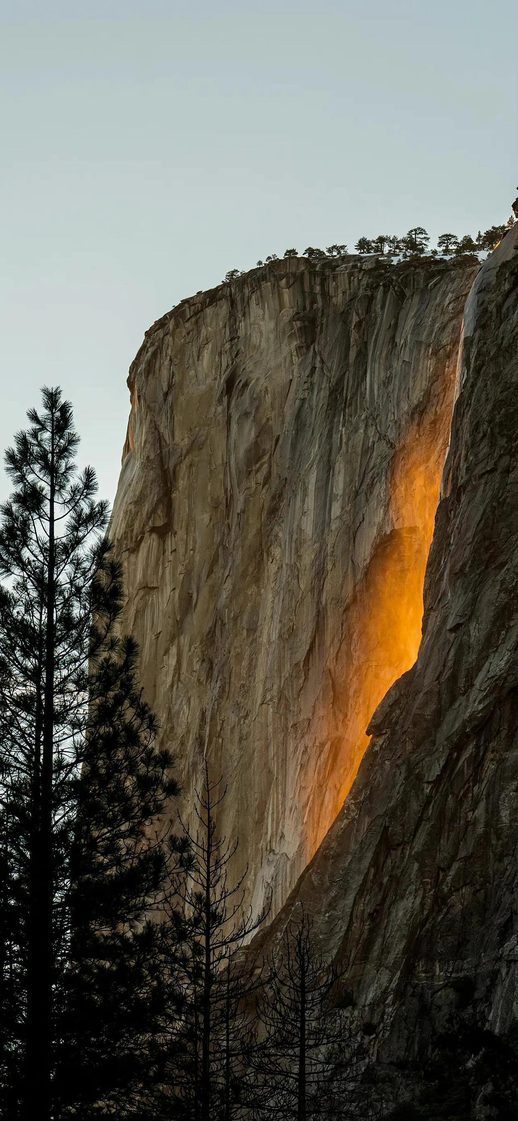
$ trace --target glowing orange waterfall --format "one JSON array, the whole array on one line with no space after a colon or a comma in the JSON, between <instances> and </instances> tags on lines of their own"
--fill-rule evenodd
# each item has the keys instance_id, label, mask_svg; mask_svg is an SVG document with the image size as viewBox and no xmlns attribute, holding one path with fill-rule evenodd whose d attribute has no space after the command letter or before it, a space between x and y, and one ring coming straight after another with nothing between
<instances>
[{"instance_id":1,"label":"glowing orange waterfall","mask_svg":"<svg viewBox=\"0 0 518 1121\"><path fill-rule=\"evenodd\" d=\"M327 716L326 738L330 748L317 777L320 798L313 799L307 831L309 860L340 810L353 782L369 740L365 730L374 711L393 683L415 663L420 643L423 611L423 588L450 428L454 375L452 370L448 388L439 408L433 406L430 415L410 427L401 445L394 455L391 474L389 526L375 550L363 581L346 610L343 629L344 641L339 657L340 679L334 679L332 714Z\"/></svg>"}]
</instances>

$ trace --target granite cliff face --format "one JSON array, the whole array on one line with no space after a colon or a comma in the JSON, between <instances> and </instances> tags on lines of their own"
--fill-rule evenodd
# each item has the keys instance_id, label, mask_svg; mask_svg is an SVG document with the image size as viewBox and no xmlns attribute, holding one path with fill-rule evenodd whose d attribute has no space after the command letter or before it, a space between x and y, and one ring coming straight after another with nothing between
<instances>
[{"instance_id":1,"label":"granite cliff face","mask_svg":"<svg viewBox=\"0 0 518 1121\"><path fill-rule=\"evenodd\" d=\"M431 1032L443 1029L453 1009L468 1006L497 1033L506 1032L518 1017L518 924L517 901L518 783L518 226L514 227L481 270L468 300L452 433L426 579L423 636L416 665L394 685L371 720L372 738L347 803L265 939L271 944L297 907L311 913L326 954L339 961L361 1014L386 1028L389 1051L409 1056Z\"/></svg>"},{"instance_id":2,"label":"granite cliff face","mask_svg":"<svg viewBox=\"0 0 518 1121\"><path fill-rule=\"evenodd\" d=\"M477 266L430 261L392 266L380 261L354 258L316 265L301 259L277 262L182 304L152 326L130 370L131 414L111 532L125 566L127 594L125 621L140 643L143 681L165 737L176 748L188 805L206 751L214 774L223 773L229 786L222 826L240 837L239 866L249 865L248 894L256 910L272 892L275 911L282 905L340 810L368 743L365 727L390 685L414 664L420 642L423 582L450 429L462 313ZM408 843L410 829L427 827L411 809L441 774L431 736L449 740L441 722L455 722L453 663L463 694L472 687L472 646L484 646L484 624L471 624L468 589L454 598L454 622L442 623L447 574L465 566L478 527L476 509L446 543L457 509L454 489L441 506L429 577L426 633L417 667L374 719L376 734L350 801L299 887L322 907L322 933L333 952L350 953L357 969L392 932L384 892L398 889L384 871ZM491 444L474 471L468 469L464 411L458 407L447 479L463 474L462 495L481 477L496 480ZM437 846L445 842L434 810L428 877L435 885ZM418 888L400 897L400 917L422 906ZM392 805L398 791L408 807L392 822ZM479 401L478 421L483 426L490 400ZM449 637L441 644L434 636L435 624ZM483 596L480 582L472 577L471 592ZM482 561L490 572L493 545ZM484 453L481 433L473 455Z\"/></svg>"}]
</instances>

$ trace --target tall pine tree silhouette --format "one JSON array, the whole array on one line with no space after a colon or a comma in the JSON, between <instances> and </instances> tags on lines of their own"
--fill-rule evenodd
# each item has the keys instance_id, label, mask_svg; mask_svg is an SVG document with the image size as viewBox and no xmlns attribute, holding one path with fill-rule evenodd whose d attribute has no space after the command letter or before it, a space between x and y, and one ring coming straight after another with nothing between
<instances>
[{"instance_id":1,"label":"tall pine tree silhouette","mask_svg":"<svg viewBox=\"0 0 518 1121\"><path fill-rule=\"evenodd\" d=\"M96 500L96 479L91 467L79 473L74 462L78 443L70 405L57 389L43 389L41 411L29 411L29 429L18 434L5 462L15 490L1 511L0 542L0 868L2 872L1 1043L5 1103L10 1116L53 1121L61 1116L95 1116L129 1114L145 1096L141 1076L145 1054L153 1056L149 1076L159 1069L157 1030L161 966L160 934L149 917L167 889L166 804L176 791L169 752L156 750L156 722L141 697L136 674L135 643L115 632L122 601L121 576L104 535L108 506ZM157 1013L151 1026L149 1007Z\"/></svg>"},{"instance_id":2,"label":"tall pine tree silhouette","mask_svg":"<svg viewBox=\"0 0 518 1121\"><path fill-rule=\"evenodd\" d=\"M217 820L227 790L221 780L212 778L205 761L203 785L195 792L192 824L183 826L183 838L177 838L176 850L179 855L176 883L177 905L172 917L172 955L181 992L181 1015L172 1016L170 1023L171 1057L169 1081L173 1089L173 1115L193 1121L232 1121L250 1109L254 1100L254 1085L248 1068L249 1052L252 1045L252 1024L244 1005L252 998L257 983L240 958L240 949L265 917L266 911L255 918L244 905L246 872L235 879L233 875L233 860L238 847L238 838L231 839L221 833ZM161 1115L170 1115L171 1099L168 1095L161 1105ZM179 911L182 915L181 953L176 929Z\"/></svg>"},{"instance_id":3,"label":"tall pine tree silhouette","mask_svg":"<svg viewBox=\"0 0 518 1121\"><path fill-rule=\"evenodd\" d=\"M257 1117L264 1118L280 1117L285 1121L329 1121L333 1118L355 1118L360 1115L356 1098L358 1074L365 1060L364 1048L355 1033L348 1000L338 1007L335 990L339 987L339 976L335 968L325 963L315 947L311 920L302 912L292 917L269 964L268 975L258 1003L259 1044L253 1057L259 1085Z\"/></svg>"}]
</instances>

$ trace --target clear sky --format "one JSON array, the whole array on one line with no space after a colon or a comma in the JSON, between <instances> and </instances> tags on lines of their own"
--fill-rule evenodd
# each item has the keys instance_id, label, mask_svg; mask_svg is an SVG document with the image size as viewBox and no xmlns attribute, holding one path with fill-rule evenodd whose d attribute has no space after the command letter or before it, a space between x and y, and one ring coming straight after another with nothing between
<instances>
[{"instance_id":1,"label":"clear sky","mask_svg":"<svg viewBox=\"0 0 518 1121\"><path fill-rule=\"evenodd\" d=\"M507 219L518 179L517 16L513 0L252 0L0 0L1 177L0 377L1 381L0 448L5 448L43 384L60 384L74 404L84 458L97 468L103 496L113 499L128 410L126 371L150 323L186 295L218 283L228 269L251 267L268 253L345 241L351 248L359 236L426 226L431 234L472 232ZM0 475L0 494L6 495L6 480Z\"/></svg>"}]
</instances>

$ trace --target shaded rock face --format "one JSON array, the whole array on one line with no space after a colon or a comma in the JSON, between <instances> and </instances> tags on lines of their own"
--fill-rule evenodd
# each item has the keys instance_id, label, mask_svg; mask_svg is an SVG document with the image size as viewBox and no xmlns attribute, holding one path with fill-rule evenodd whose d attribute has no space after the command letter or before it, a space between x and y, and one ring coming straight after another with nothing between
<instances>
[{"instance_id":1,"label":"shaded rock face","mask_svg":"<svg viewBox=\"0 0 518 1121\"><path fill-rule=\"evenodd\" d=\"M478 275L466 307L464 343L450 445L426 579L423 637L416 665L395 684L374 715L370 729L374 734L346 804L265 940L271 945L294 911L302 907L314 916L316 930L327 955L339 961L362 1015L387 1027L389 1049L409 1056L429 1032L443 1029L452 1010L468 1006L496 1032L506 1032L517 1019L518 694L518 225L509 233Z\"/></svg>"},{"instance_id":2,"label":"shaded rock face","mask_svg":"<svg viewBox=\"0 0 518 1121\"><path fill-rule=\"evenodd\" d=\"M213 775L223 774L228 786L221 827L240 838L236 875L248 865L247 894L256 912L272 894L274 911L281 906L342 806L368 742L365 731L371 715L391 684L414 663L420 641L423 580L449 434L462 311L475 270L473 264L418 263L395 266L353 258L343 262L280 261L178 306L150 329L130 371L131 414L111 532L125 566L127 597L124 622L139 641L145 691L178 758L188 808L207 752ZM399 765L389 776L383 763L374 786L386 800L385 779L414 784ZM343 936L343 908L334 901L330 910ZM425 694L420 721L433 710L432 695ZM378 738L369 757L380 754Z\"/></svg>"}]
</instances>

